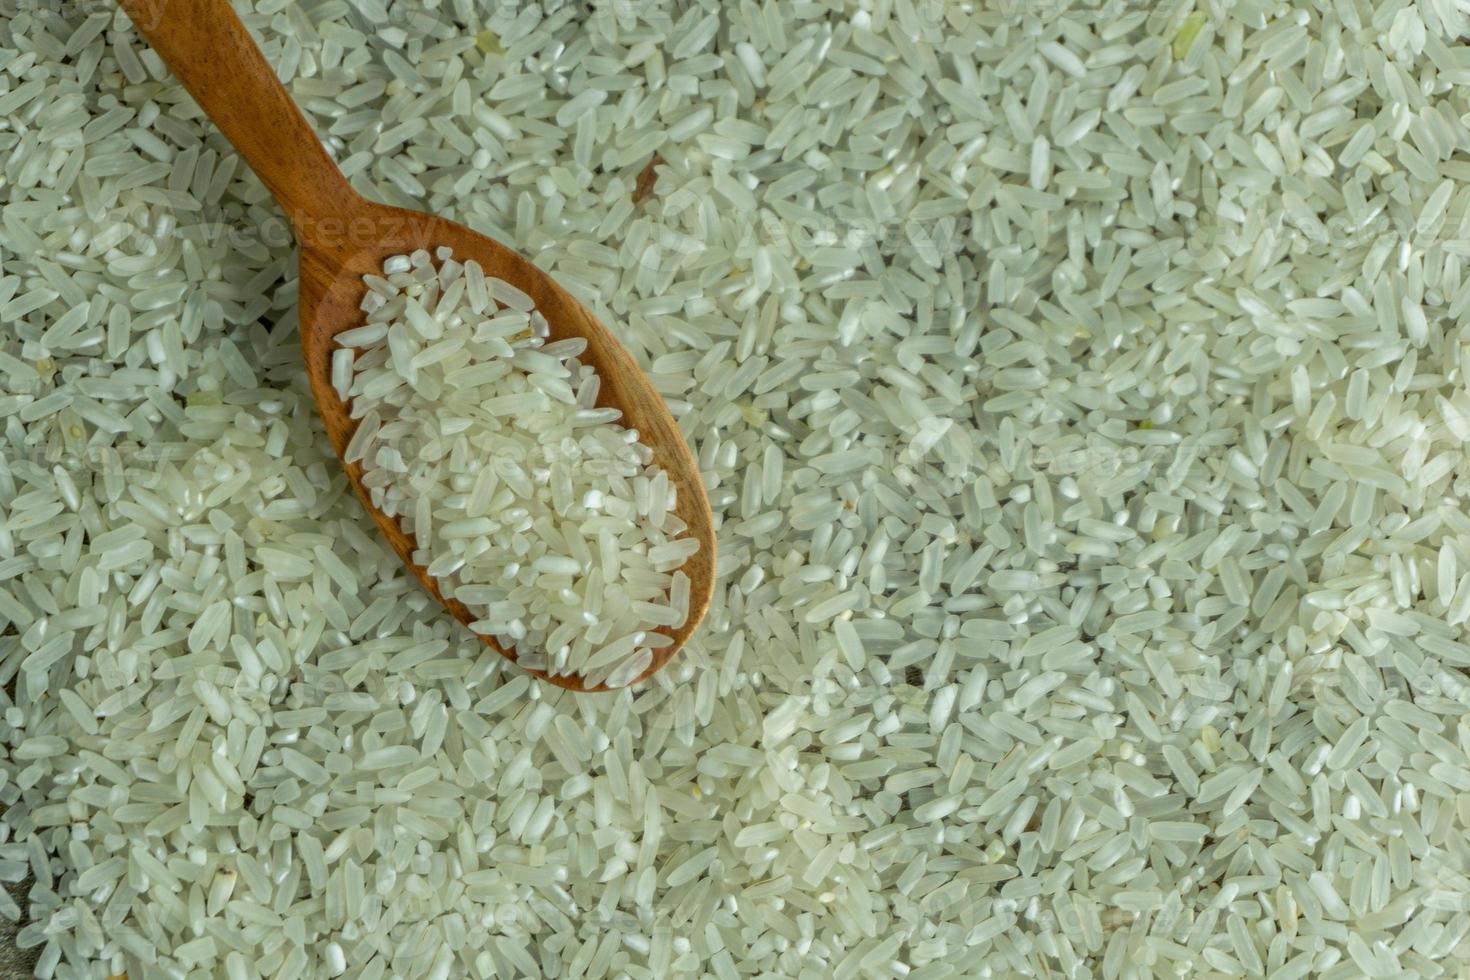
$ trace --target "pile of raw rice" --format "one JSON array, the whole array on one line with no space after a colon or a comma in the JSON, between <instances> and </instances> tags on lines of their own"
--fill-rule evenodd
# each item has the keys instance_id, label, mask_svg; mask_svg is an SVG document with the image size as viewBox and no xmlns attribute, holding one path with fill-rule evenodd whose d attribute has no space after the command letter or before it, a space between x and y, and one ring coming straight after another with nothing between
<instances>
[{"instance_id":1,"label":"pile of raw rice","mask_svg":"<svg viewBox=\"0 0 1470 980\"><path fill-rule=\"evenodd\" d=\"M695 448L719 523L721 582L707 624L670 668L634 691L584 698L534 683L444 616L369 533L314 420L294 333L294 257L273 204L111 5L0 0L0 792L0 883L36 876L14 917L43 977L623 977L962 978L1460 977L1470 959L1470 466L1470 275L1470 47L1454 0L979 4L933 0L601 0L585 3L259 0L248 20L349 175L380 198L453 215L522 249L591 302L650 370ZM632 194L656 154L658 182L638 204Z\"/></svg>"},{"instance_id":2,"label":"pile of raw rice","mask_svg":"<svg viewBox=\"0 0 1470 980\"><path fill-rule=\"evenodd\" d=\"M675 510L677 490L635 428L626 428L619 408L598 405L602 379L592 365L580 363L588 339L573 337L548 343L550 325L527 294L442 247L387 258L379 274L364 275L363 325L340 332L331 358L333 387L357 422L342 458L362 465L362 481L373 507L394 519L415 542L413 558L443 594L465 605L472 631L492 638L524 668L578 677L587 688L624 687L647 673L656 651L676 642L660 629L686 625L692 585L682 566L700 548Z\"/></svg>"}]
</instances>

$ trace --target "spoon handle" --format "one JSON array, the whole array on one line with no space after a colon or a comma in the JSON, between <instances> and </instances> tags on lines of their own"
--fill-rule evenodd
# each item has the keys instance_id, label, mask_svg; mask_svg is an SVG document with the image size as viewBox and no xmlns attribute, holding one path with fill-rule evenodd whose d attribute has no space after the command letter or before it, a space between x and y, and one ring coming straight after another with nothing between
<instances>
[{"instance_id":1,"label":"spoon handle","mask_svg":"<svg viewBox=\"0 0 1470 980\"><path fill-rule=\"evenodd\" d=\"M223 134L231 142L284 209L300 242L315 242L342 234L360 199L328 156L317 136L227 0L117 0L137 28Z\"/></svg>"}]
</instances>

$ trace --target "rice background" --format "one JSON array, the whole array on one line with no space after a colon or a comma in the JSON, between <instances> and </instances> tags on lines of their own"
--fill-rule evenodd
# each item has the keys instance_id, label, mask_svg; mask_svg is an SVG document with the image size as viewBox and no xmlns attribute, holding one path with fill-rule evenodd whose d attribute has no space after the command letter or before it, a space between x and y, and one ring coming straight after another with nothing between
<instances>
[{"instance_id":1,"label":"rice background","mask_svg":"<svg viewBox=\"0 0 1470 980\"><path fill-rule=\"evenodd\" d=\"M0 975L9 980L30 980L34 975L34 967L39 953L36 949L22 950L15 945L15 938L19 925L0 919ZM18 886L6 886L15 900L23 901L26 893L28 882L23 882Z\"/></svg>"},{"instance_id":2,"label":"rice background","mask_svg":"<svg viewBox=\"0 0 1470 980\"><path fill-rule=\"evenodd\" d=\"M696 644L637 694L581 700L533 684L450 624L371 537L319 434L298 364L290 237L269 199L110 5L0 2L0 616L0 682L16 682L0 719L3 874L37 873L26 937L99 973L123 958L181 958L209 976L294 976L344 956L358 976L554 975L871 977L1044 976L1457 976L1470 958L1469 496L1469 53L1465 13L1451 0L1237 4L808 2L408 3L262 0L241 10L352 180L382 200L448 213L523 250L594 303L653 374L695 448L720 525L720 593ZM189 927L190 904L211 906L203 936ZM655 154L658 184L633 200Z\"/></svg>"}]
</instances>

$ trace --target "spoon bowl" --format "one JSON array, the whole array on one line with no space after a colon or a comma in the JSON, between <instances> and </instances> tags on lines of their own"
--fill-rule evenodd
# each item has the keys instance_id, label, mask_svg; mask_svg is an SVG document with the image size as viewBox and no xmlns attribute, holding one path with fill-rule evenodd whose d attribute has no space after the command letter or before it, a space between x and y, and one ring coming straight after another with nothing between
<instances>
[{"instance_id":1,"label":"spoon bowl","mask_svg":"<svg viewBox=\"0 0 1470 980\"><path fill-rule=\"evenodd\" d=\"M690 582L689 611L682 627L658 629L674 642L653 652L652 663L633 683L644 680L668 663L700 624L713 594L716 544L707 496L685 439L652 382L608 329L565 289L521 255L463 225L433 215L371 202L352 190L226 0L118 0L143 35L270 190L290 220L299 248L299 330L309 381L328 437L357 495L390 546L423 586L456 618L467 625L477 619L462 603L446 596L413 556L418 546L396 521L376 508L362 482L362 463L345 461L344 452L357 423L331 383L331 358L337 334L363 324L364 274L382 274L383 261L391 256L449 246L457 262L477 261L487 276L504 280L526 293L547 323L552 339L584 338L588 346L578 359L594 368L601 382L598 406L620 409L624 426L636 430L676 492L676 513L700 548L682 567ZM606 690L605 686L588 687L580 676L531 671L534 675L573 691ZM512 661L518 654L483 636L482 640Z\"/></svg>"}]
</instances>

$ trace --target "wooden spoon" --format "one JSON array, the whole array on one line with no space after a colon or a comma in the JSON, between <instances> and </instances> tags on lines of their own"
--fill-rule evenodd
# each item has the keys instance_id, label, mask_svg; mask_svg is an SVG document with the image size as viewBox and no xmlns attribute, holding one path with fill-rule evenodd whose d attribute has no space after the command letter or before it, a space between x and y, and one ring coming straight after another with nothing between
<instances>
[{"instance_id":1,"label":"wooden spoon","mask_svg":"<svg viewBox=\"0 0 1470 980\"><path fill-rule=\"evenodd\" d=\"M552 338L584 337L588 344L582 360L594 367L601 380L600 406L621 409L624 424L637 430L677 492L677 513L701 547L682 567L690 580L689 614L683 627L662 630L674 643L656 651L640 682L668 663L702 620L713 593L716 544L708 501L690 450L661 397L616 338L569 293L522 256L464 226L435 216L367 201L350 187L226 0L119 0L120 5L200 106L266 185L288 216L300 250L300 336L310 383L329 438L340 459L356 425L329 380L335 334L362 324L363 274L380 272L388 256L449 246L458 261L476 260L489 276L509 282L527 293L548 322ZM459 601L445 597L423 568L411 559L416 545L395 520L375 508L362 484L362 465L344 462L344 468L360 499L393 549L429 592L464 624L476 619ZM574 691L590 690L577 675L532 674ZM513 661L517 655L486 638L485 642Z\"/></svg>"}]
</instances>

